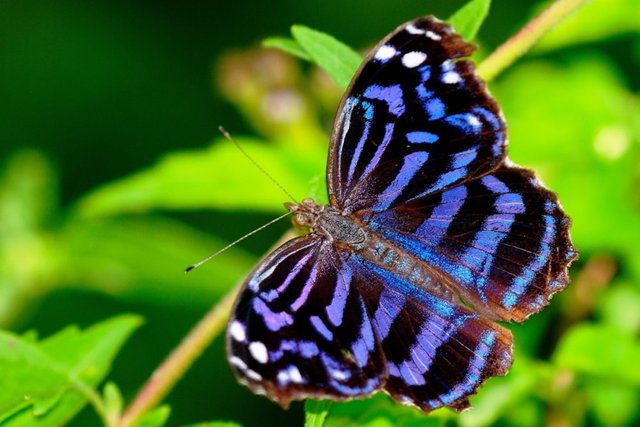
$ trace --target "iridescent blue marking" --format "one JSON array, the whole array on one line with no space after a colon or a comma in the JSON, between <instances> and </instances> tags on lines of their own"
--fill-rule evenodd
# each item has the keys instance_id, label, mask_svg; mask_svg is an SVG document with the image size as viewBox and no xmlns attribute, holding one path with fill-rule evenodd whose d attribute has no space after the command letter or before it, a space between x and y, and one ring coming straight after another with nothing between
<instances>
[{"instance_id":1,"label":"iridescent blue marking","mask_svg":"<svg viewBox=\"0 0 640 427\"><path fill-rule=\"evenodd\" d=\"M331 303L325 308L330 322L335 326L339 326L342 322L352 278L352 274L350 269L343 269L337 272L338 276L337 275L336 285L334 289L334 294Z\"/></svg>"},{"instance_id":2,"label":"iridescent blue marking","mask_svg":"<svg viewBox=\"0 0 640 427\"><path fill-rule=\"evenodd\" d=\"M395 289L400 293L406 295L410 295L415 299L423 302L428 307L432 307L440 316L452 316L455 312L452 303L430 294L403 279L395 274L376 265L367 260L358 257L358 262L364 264L366 268L378 276L389 286Z\"/></svg>"},{"instance_id":3,"label":"iridescent blue marking","mask_svg":"<svg viewBox=\"0 0 640 427\"><path fill-rule=\"evenodd\" d=\"M476 159L477 155L477 151L467 151L458 153L453 156L453 160L451 164L454 169L461 168L469 165L472 161Z\"/></svg>"},{"instance_id":4,"label":"iridescent blue marking","mask_svg":"<svg viewBox=\"0 0 640 427\"><path fill-rule=\"evenodd\" d=\"M378 210L387 209L402 192L426 162L428 159L428 153L424 152L414 152L404 157L402 166L394 180L384 191L378 198L378 204L375 206Z\"/></svg>"},{"instance_id":5,"label":"iridescent blue marking","mask_svg":"<svg viewBox=\"0 0 640 427\"><path fill-rule=\"evenodd\" d=\"M454 259L434 251L433 246L422 243L416 239L394 231L389 229L378 223L372 222L369 224L373 230L381 232L384 237L397 243L403 249L414 254L420 259L432 265L436 265L453 277L459 283L465 288L473 286L474 275L471 270L466 266L459 263ZM396 277L390 274L383 278L390 281L395 280L393 284L395 287L400 280ZM443 301L450 308L442 307L442 312L449 311L451 307L448 302ZM401 290L409 291L400 285ZM415 290L415 285L411 287Z\"/></svg>"},{"instance_id":6,"label":"iridescent blue marking","mask_svg":"<svg viewBox=\"0 0 640 427\"><path fill-rule=\"evenodd\" d=\"M323 336L326 340L331 341L333 340L333 334L327 327L323 321L317 316L310 316L310 321L318 333Z\"/></svg>"},{"instance_id":7,"label":"iridescent blue marking","mask_svg":"<svg viewBox=\"0 0 640 427\"><path fill-rule=\"evenodd\" d=\"M394 127L394 123L387 123L385 126L385 134L383 138L382 142L378 147L373 157L367 166L364 172L363 171L363 176L367 176L378 164L382 155L391 141Z\"/></svg>"},{"instance_id":8,"label":"iridescent blue marking","mask_svg":"<svg viewBox=\"0 0 640 427\"><path fill-rule=\"evenodd\" d=\"M504 148L503 146L505 138L504 132L500 130L502 128L502 124L498 116L485 108L481 107L474 107L471 111L475 114L483 118L489 125L494 132L494 137L495 141L492 146L492 152L493 156L497 157L501 155Z\"/></svg>"},{"instance_id":9,"label":"iridescent blue marking","mask_svg":"<svg viewBox=\"0 0 640 427\"><path fill-rule=\"evenodd\" d=\"M446 107L440 98L433 97L423 102L424 110L429 114L429 120L438 120L444 117L446 113Z\"/></svg>"},{"instance_id":10,"label":"iridescent blue marking","mask_svg":"<svg viewBox=\"0 0 640 427\"><path fill-rule=\"evenodd\" d=\"M404 361L399 365L399 369L401 376L408 385L416 386L425 384L425 379L420 373L412 362Z\"/></svg>"},{"instance_id":11,"label":"iridescent blue marking","mask_svg":"<svg viewBox=\"0 0 640 427\"><path fill-rule=\"evenodd\" d=\"M523 199L521 195L516 193L505 193L499 195L496 200L494 204L498 213L504 213L517 214L526 212L526 208L524 204Z\"/></svg>"},{"instance_id":12,"label":"iridescent blue marking","mask_svg":"<svg viewBox=\"0 0 640 427\"><path fill-rule=\"evenodd\" d=\"M425 101L433 97L434 96L434 92L426 88L424 84L420 83L415 89L419 99L424 102Z\"/></svg>"},{"instance_id":13,"label":"iridescent blue marking","mask_svg":"<svg viewBox=\"0 0 640 427\"><path fill-rule=\"evenodd\" d=\"M429 65L423 65L417 68L418 72L420 72L421 76L421 81L424 82L430 79L431 75L431 66Z\"/></svg>"},{"instance_id":14,"label":"iridescent blue marking","mask_svg":"<svg viewBox=\"0 0 640 427\"><path fill-rule=\"evenodd\" d=\"M300 353L303 357L309 359L318 355L319 353L319 349L316 343L309 341L302 341L299 345Z\"/></svg>"},{"instance_id":15,"label":"iridescent blue marking","mask_svg":"<svg viewBox=\"0 0 640 427\"><path fill-rule=\"evenodd\" d=\"M389 108L390 113L398 117L405 113L405 104L403 100L403 94L401 86L399 84L386 87L377 84L373 84L366 89L363 96L369 99L380 100L386 102Z\"/></svg>"},{"instance_id":16,"label":"iridescent blue marking","mask_svg":"<svg viewBox=\"0 0 640 427\"><path fill-rule=\"evenodd\" d=\"M482 184L490 191L494 193L507 193L511 190L501 181L493 175L487 175L481 178Z\"/></svg>"},{"instance_id":17,"label":"iridescent blue marking","mask_svg":"<svg viewBox=\"0 0 640 427\"><path fill-rule=\"evenodd\" d=\"M309 252L302 257L295 265L291 271L286 277L282 284L277 289L278 292L281 293L285 291L301 270L306 264L309 260L313 253Z\"/></svg>"},{"instance_id":18,"label":"iridescent blue marking","mask_svg":"<svg viewBox=\"0 0 640 427\"><path fill-rule=\"evenodd\" d=\"M373 377L368 379L364 386L360 387L354 387L346 385L333 377L329 377L329 385L334 389L346 396L356 396L371 393L379 387L381 380L379 377ZM344 372L346 367L325 353L321 353L320 355L322 362L325 366L327 372ZM350 375L344 379L347 380L350 376Z\"/></svg>"},{"instance_id":19,"label":"iridescent blue marking","mask_svg":"<svg viewBox=\"0 0 640 427\"><path fill-rule=\"evenodd\" d=\"M407 139L410 143L429 144L436 142L439 138L438 136L432 133L423 131L413 131L415 132L410 132L406 134Z\"/></svg>"},{"instance_id":20,"label":"iridescent blue marking","mask_svg":"<svg viewBox=\"0 0 640 427\"><path fill-rule=\"evenodd\" d=\"M367 121L364 125L365 126L361 136L357 144L353 155L350 163L347 178L347 185L351 184L355 169L360 159L361 154L365 143L369 137L369 135L371 128L371 122Z\"/></svg>"},{"instance_id":21,"label":"iridescent blue marking","mask_svg":"<svg viewBox=\"0 0 640 427\"><path fill-rule=\"evenodd\" d=\"M447 393L441 395L436 399L429 401L429 404L435 406L439 405L438 399L446 404L452 403L459 399L473 390L479 382L481 378L481 374L487 362L488 357L495 341L496 331L489 330L482 333L480 342L474 350L473 356L468 364L476 369L469 369L462 382L457 384Z\"/></svg>"},{"instance_id":22,"label":"iridescent blue marking","mask_svg":"<svg viewBox=\"0 0 640 427\"><path fill-rule=\"evenodd\" d=\"M388 289L384 288L381 294L376 311L373 317L373 320L380 339L383 340L388 334L393 322L402 309L406 300L403 296L398 293Z\"/></svg>"},{"instance_id":23,"label":"iridescent blue marking","mask_svg":"<svg viewBox=\"0 0 640 427\"><path fill-rule=\"evenodd\" d=\"M369 354L374 350L375 345L375 341L371 324L368 318L366 309L363 302L361 302L362 323L361 324L359 336L352 345L352 349L358 366L362 367L366 366L369 358Z\"/></svg>"},{"instance_id":24,"label":"iridescent blue marking","mask_svg":"<svg viewBox=\"0 0 640 427\"><path fill-rule=\"evenodd\" d=\"M510 309L514 306L517 301L517 297L514 293L510 292L506 292L503 297L502 303L505 308Z\"/></svg>"},{"instance_id":25,"label":"iridescent blue marking","mask_svg":"<svg viewBox=\"0 0 640 427\"><path fill-rule=\"evenodd\" d=\"M416 231L417 235L427 238L437 246L446 232L449 226L466 200L468 191L466 185L460 185L442 193L440 204L435 207L432 212L430 218L426 220L420 225Z\"/></svg>"},{"instance_id":26,"label":"iridescent blue marking","mask_svg":"<svg viewBox=\"0 0 640 427\"><path fill-rule=\"evenodd\" d=\"M308 244L302 247L297 248L288 254L288 256L281 258L266 270L258 273L251 278L247 285L250 290L256 292L258 289L260 284L273 274L275 270L282 262L300 252L309 248L312 244ZM282 285L278 287L278 291L284 290L309 258L313 254L308 253L298 262ZM265 297L270 296L267 293Z\"/></svg>"},{"instance_id":27,"label":"iridescent blue marking","mask_svg":"<svg viewBox=\"0 0 640 427\"><path fill-rule=\"evenodd\" d=\"M293 324L293 317L288 312L273 312L261 298L255 298L253 307L254 311L261 316L267 328L273 331L277 331L286 326Z\"/></svg>"},{"instance_id":28,"label":"iridescent blue marking","mask_svg":"<svg viewBox=\"0 0 640 427\"><path fill-rule=\"evenodd\" d=\"M299 296L290 306L293 311L297 311L307 300L310 292L316 283L316 280L318 272L318 264L314 264L310 273L301 291Z\"/></svg>"},{"instance_id":29,"label":"iridescent blue marking","mask_svg":"<svg viewBox=\"0 0 640 427\"><path fill-rule=\"evenodd\" d=\"M415 200L439 190L443 189L452 184L462 179L468 174L468 170L465 168L458 168L445 173L441 175L436 182L432 185L425 191L414 197L410 200Z\"/></svg>"},{"instance_id":30,"label":"iridescent blue marking","mask_svg":"<svg viewBox=\"0 0 640 427\"><path fill-rule=\"evenodd\" d=\"M477 134L482 128L482 124L476 116L470 113L461 113L448 116L443 120L447 123L462 130L466 134Z\"/></svg>"},{"instance_id":31,"label":"iridescent blue marking","mask_svg":"<svg viewBox=\"0 0 640 427\"><path fill-rule=\"evenodd\" d=\"M374 114L374 105L371 103L365 100L363 100L361 104L362 109L363 108L364 112L364 116L365 120L369 121L373 120Z\"/></svg>"}]
</instances>

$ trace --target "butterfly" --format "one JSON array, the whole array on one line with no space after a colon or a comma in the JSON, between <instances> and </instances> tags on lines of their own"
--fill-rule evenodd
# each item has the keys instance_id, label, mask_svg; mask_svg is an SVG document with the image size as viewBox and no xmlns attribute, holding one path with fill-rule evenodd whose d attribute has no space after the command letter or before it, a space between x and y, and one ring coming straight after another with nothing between
<instances>
[{"instance_id":1,"label":"butterfly","mask_svg":"<svg viewBox=\"0 0 640 427\"><path fill-rule=\"evenodd\" d=\"M308 229L307 234L288 241L263 259L248 277L238 297L227 327L228 360L237 379L256 393L263 394L285 407L293 400L309 398L341 400L364 397L381 390L399 402L430 411L445 405L459 411L469 407L468 399L488 377L506 374L512 363L512 334L497 321L523 321L546 306L551 296L568 285L567 267L578 256L569 236L570 223L555 194L546 189L531 171L516 166L506 157L507 133L502 113L467 59L474 49L447 24L432 17L421 17L401 25L373 48L354 77L341 102L331 137L327 166L328 206L322 206L310 199L286 206L293 214L294 225Z\"/></svg>"}]
</instances>

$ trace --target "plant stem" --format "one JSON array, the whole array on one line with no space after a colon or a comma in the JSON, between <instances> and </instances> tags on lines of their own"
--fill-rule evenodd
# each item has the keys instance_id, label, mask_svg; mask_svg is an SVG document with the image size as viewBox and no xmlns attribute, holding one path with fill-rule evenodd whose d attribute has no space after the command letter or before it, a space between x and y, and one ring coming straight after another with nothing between
<instances>
[{"instance_id":1,"label":"plant stem","mask_svg":"<svg viewBox=\"0 0 640 427\"><path fill-rule=\"evenodd\" d=\"M141 418L146 413L160 403L173 387L205 349L225 327L235 299L241 288L243 281L226 294L193 328L181 342L155 371L138 393L131 404L126 410L116 427L133 427ZM293 234L290 230L281 237L276 245L277 246L292 238Z\"/></svg>"},{"instance_id":2,"label":"plant stem","mask_svg":"<svg viewBox=\"0 0 640 427\"><path fill-rule=\"evenodd\" d=\"M570 15L590 1L588 0L557 0L524 27L515 35L500 46L477 67L477 73L486 81L490 81L511 64L530 49L537 41L537 40Z\"/></svg>"},{"instance_id":3,"label":"plant stem","mask_svg":"<svg viewBox=\"0 0 640 427\"><path fill-rule=\"evenodd\" d=\"M225 325L235 298L239 290L238 285L232 290L200 320L183 340L154 372L147 382L139 392L118 423L118 427L131 427L147 412L154 407L161 401L213 339L221 332Z\"/></svg>"}]
</instances>

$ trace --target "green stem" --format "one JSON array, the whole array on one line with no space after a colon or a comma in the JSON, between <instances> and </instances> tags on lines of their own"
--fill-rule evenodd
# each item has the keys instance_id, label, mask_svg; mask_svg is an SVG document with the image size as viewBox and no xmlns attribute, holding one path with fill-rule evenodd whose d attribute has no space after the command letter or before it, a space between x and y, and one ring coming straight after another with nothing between
<instances>
[{"instance_id":1,"label":"green stem","mask_svg":"<svg viewBox=\"0 0 640 427\"><path fill-rule=\"evenodd\" d=\"M241 288L242 283L235 287L228 293L201 319L181 342L155 371L138 393L131 404L126 410L116 427L132 427L150 410L160 403L178 381L206 348L219 334L224 329L237 295ZM292 237L292 233L288 232L278 241L277 246Z\"/></svg>"},{"instance_id":2,"label":"green stem","mask_svg":"<svg viewBox=\"0 0 640 427\"><path fill-rule=\"evenodd\" d=\"M235 287L215 306L198 323L155 371L137 395L120 420L117 427L132 427L146 413L160 403L172 388L202 352L224 328L239 288Z\"/></svg>"},{"instance_id":3,"label":"green stem","mask_svg":"<svg viewBox=\"0 0 640 427\"><path fill-rule=\"evenodd\" d=\"M490 81L517 59L526 53L538 40L541 37L570 15L590 1L588 0L557 0L524 27L515 35L509 39L484 60L477 68L477 73L486 81Z\"/></svg>"},{"instance_id":4,"label":"green stem","mask_svg":"<svg viewBox=\"0 0 640 427\"><path fill-rule=\"evenodd\" d=\"M100 418L102 422L105 427L115 427L110 421L103 401L101 396L92 388L88 386L81 381L77 379L72 377L71 380L73 386L77 391L85 396L96 412Z\"/></svg>"}]
</instances>

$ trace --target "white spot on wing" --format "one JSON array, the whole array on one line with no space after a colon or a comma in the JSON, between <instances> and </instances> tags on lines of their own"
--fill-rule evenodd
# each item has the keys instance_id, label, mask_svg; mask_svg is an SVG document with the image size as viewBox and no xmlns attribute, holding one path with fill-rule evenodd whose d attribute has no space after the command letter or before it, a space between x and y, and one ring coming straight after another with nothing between
<instances>
[{"instance_id":1,"label":"white spot on wing","mask_svg":"<svg viewBox=\"0 0 640 427\"><path fill-rule=\"evenodd\" d=\"M249 369L248 368L245 372L245 375L249 378L255 381L262 381L262 376L253 370Z\"/></svg>"},{"instance_id":2,"label":"white spot on wing","mask_svg":"<svg viewBox=\"0 0 640 427\"><path fill-rule=\"evenodd\" d=\"M338 370L333 370L331 373L332 377L337 380L339 381L343 381L347 379L349 377L345 372Z\"/></svg>"},{"instance_id":3,"label":"white spot on wing","mask_svg":"<svg viewBox=\"0 0 640 427\"><path fill-rule=\"evenodd\" d=\"M248 349L254 359L260 363L266 363L268 360L268 353L266 347L262 342L257 341L249 344Z\"/></svg>"},{"instance_id":4,"label":"white spot on wing","mask_svg":"<svg viewBox=\"0 0 640 427\"><path fill-rule=\"evenodd\" d=\"M281 385L285 385L289 383L293 383L300 384L304 383L304 380L300 372L296 366L290 365L286 370L282 370L278 372L277 377L278 381Z\"/></svg>"},{"instance_id":5,"label":"white spot on wing","mask_svg":"<svg viewBox=\"0 0 640 427\"><path fill-rule=\"evenodd\" d=\"M453 71L450 71L445 73L442 77L442 82L446 84L455 84L461 81L461 77L458 73Z\"/></svg>"},{"instance_id":6,"label":"white spot on wing","mask_svg":"<svg viewBox=\"0 0 640 427\"><path fill-rule=\"evenodd\" d=\"M470 114L467 116L467 120L469 124L475 128L477 128L481 127L482 123L480 121L475 115Z\"/></svg>"},{"instance_id":7,"label":"white spot on wing","mask_svg":"<svg viewBox=\"0 0 640 427\"><path fill-rule=\"evenodd\" d=\"M288 375L292 382L297 383L303 383L303 379L300 372L297 367L292 365L288 369Z\"/></svg>"},{"instance_id":8,"label":"white spot on wing","mask_svg":"<svg viewBox=\"0 0 640 427\"><path fill-rule=\"evenodd\" d=\"M427 56L424 52L413 51L405 54L402 58L402 62L405 67L410 68L414 68L420 65L426 60Z\"/></svg>"},{"instance_id":9,"label":"white spot on wing","mask_svg":"<svg viewBox=\"0 0 640 427\"><path fill-rule=\"evenodd\" d=\"M389 59L394 56L397 52L395 48L389 45L382 45L377 51L374 56L375 59L384 61Z\"/></svg>"},{"instance_id":10,"label":"white spot on wing","mask_svg":"<svg viewBox=\"0 0 640 427\"><path fill-rule=\"evenodd\" d=\"M410 24L405 28L407 32L411 34L418 35L425 34L425 31L417 27L413 24Z\"/></svg>"},{"instance_id":11,"label":"white spot on wing","mask_svg":"<svg viewBox=\"0 0 640 427\"><path fill-rule=\"evenodd\" d=\"M433 31L427 30L425 34L427 38L431 39L435 41L440 41L442 38L443 37Z\"/></svg>"},{"instance_id":12,"label":"white spot on wing","mask_svg":"<svg viewBox=\"0 0 640 427\"><path fill-rule=\"evenodd\" d=\"M229 363L237 367L241 370L244 371L248 368L246 364L243 360L236 356L231 356L229 359Z\"/></svg>"},{"instance_id":13,"label":"white spot on wing","mask_svg":"<svg viewBox=\"0 0 640 427\"><path fill-rule=\"evenodd\" d=\"M229 332L232 338L237 341L242 342L246 341L246 335L245 326L240 322L236 320L231 323L231 324L229 328Z\"/></svg>"}]
</instances>

